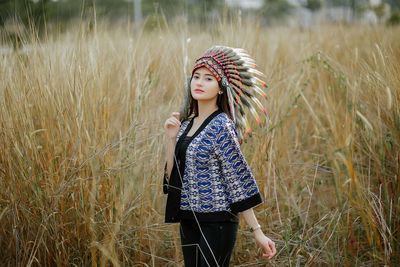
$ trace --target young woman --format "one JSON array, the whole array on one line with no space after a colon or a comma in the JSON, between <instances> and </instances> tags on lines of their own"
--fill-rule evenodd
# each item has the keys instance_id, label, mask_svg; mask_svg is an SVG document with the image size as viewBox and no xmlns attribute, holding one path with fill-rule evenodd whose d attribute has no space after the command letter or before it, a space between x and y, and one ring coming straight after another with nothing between
<instances>
[{"instance_id":1,"label":"young woman","mask_svg":"<svg viewBox=\"0 0 400 267\"><path fill-rule=\"evenodd\" d=\"M263 75L255 69L255 64L244 50L221 46L215 46L206 51L204 55L196 61L187 91L187 103L181 114L177 112L172 113L165 123L167 161L164 178L164 193L168 194L165 217L167 223L179 222L182 248L185 266L228 266L236 239L240 213L244 218L256 241L263 249L265 258L270 259L276 254L275 243L264 235L257 221L252 208L261 203L262 199L254 178L240 150L240 141L251 131L242 105L245 105L260 123L257 113L251 104L252 101L264 112L262 105L252 93L256 92L265 95L259 86L266 86L256 75Z\"/></svg>"}]
</instances>

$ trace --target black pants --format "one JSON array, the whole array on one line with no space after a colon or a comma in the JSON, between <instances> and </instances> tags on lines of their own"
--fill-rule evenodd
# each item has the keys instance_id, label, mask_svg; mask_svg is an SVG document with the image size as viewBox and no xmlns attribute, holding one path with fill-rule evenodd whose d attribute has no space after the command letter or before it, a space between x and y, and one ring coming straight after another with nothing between
<instances>
[{"instance_id":1,"label":"black pants","mask_svg":"<svg viewBox=\"0 0 400 267\"><path fill-rule=\"evenodd\" d=\"M181 243L184 259L185 267L211 267L215 266L222 267L228 267L230 259L235 243L238 230L238 223L234 222L200 222L201 232L196 221L192 220L182 220L180 226Z\"/></svg>"}]
</instances>

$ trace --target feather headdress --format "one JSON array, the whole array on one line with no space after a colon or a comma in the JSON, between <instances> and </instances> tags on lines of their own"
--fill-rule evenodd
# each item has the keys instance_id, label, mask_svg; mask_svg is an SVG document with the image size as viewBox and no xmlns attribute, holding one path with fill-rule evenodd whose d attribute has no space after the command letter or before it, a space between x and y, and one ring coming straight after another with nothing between
<instances>
[{"instance_id":1,"label":"feather headdress","mask_svg":"<svg viewBox=\"0 0 400 267\"><path fill-rule=\"evenodd\" d=\"M201 57L197 59L194 67L192 71L192 77L196 69L203 67L207 68L216 78L222 90L227 94L229 106L230 114L238 130L239 138L245 138L246 134L251 135L251 128L245 113L245 109L249 110L259 125L261 124L261 119L256 109L259 109L266 117L266 112L259 99L254 95L258 94L264 98L267 98L263 88L267 88L266 83L259 78L265 75L256 69L256 65L245 50L238 48L234 48L223 46L213 46L204 53ZM183 115L182 119L186 119L188 115L189 102L191 94L190 87L190 78L187 83L187 88L184 107L181 113ZM255 104L256 108L253 106Z\"/></svg>"}]
</instances>

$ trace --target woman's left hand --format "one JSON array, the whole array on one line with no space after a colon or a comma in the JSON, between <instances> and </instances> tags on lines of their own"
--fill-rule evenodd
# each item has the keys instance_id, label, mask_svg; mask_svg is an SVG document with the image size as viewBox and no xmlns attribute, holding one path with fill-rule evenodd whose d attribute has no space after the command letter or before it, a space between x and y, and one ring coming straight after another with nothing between
<instances>
[{"instance_id":1,"label":"woman's left hand","mask_svg":"<svg viewBox=\"0 0 400 267\"><path fill-rule=\"evenodd\" d=\"M263 253L263 257L269 259L271 259L276 253L275 243L269 238L263 234L263 232L259 229L254 232L255 236L255 239L258 245L260 245L263 249L265 253Z\"/></svg>"}]
</instances>

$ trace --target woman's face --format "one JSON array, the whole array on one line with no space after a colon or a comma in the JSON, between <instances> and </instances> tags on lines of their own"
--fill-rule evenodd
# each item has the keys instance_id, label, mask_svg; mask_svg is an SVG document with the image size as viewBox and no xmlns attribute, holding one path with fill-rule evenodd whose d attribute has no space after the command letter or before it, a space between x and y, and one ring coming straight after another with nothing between
<instances>
[{"instance_id":1,"label":"woman's face","mask_svg":"<svg viewBox=\"0 0 400 267\"><path fill-rule=\"evenodd\" d=\"M193 75L191 82L191 93L193 98L198 101L212 101L216 102L218 96L218 92L220 91L219 85L217 80L211 72L207 68L203 67L196 70Z\"/></svg>"}]
</instances>

